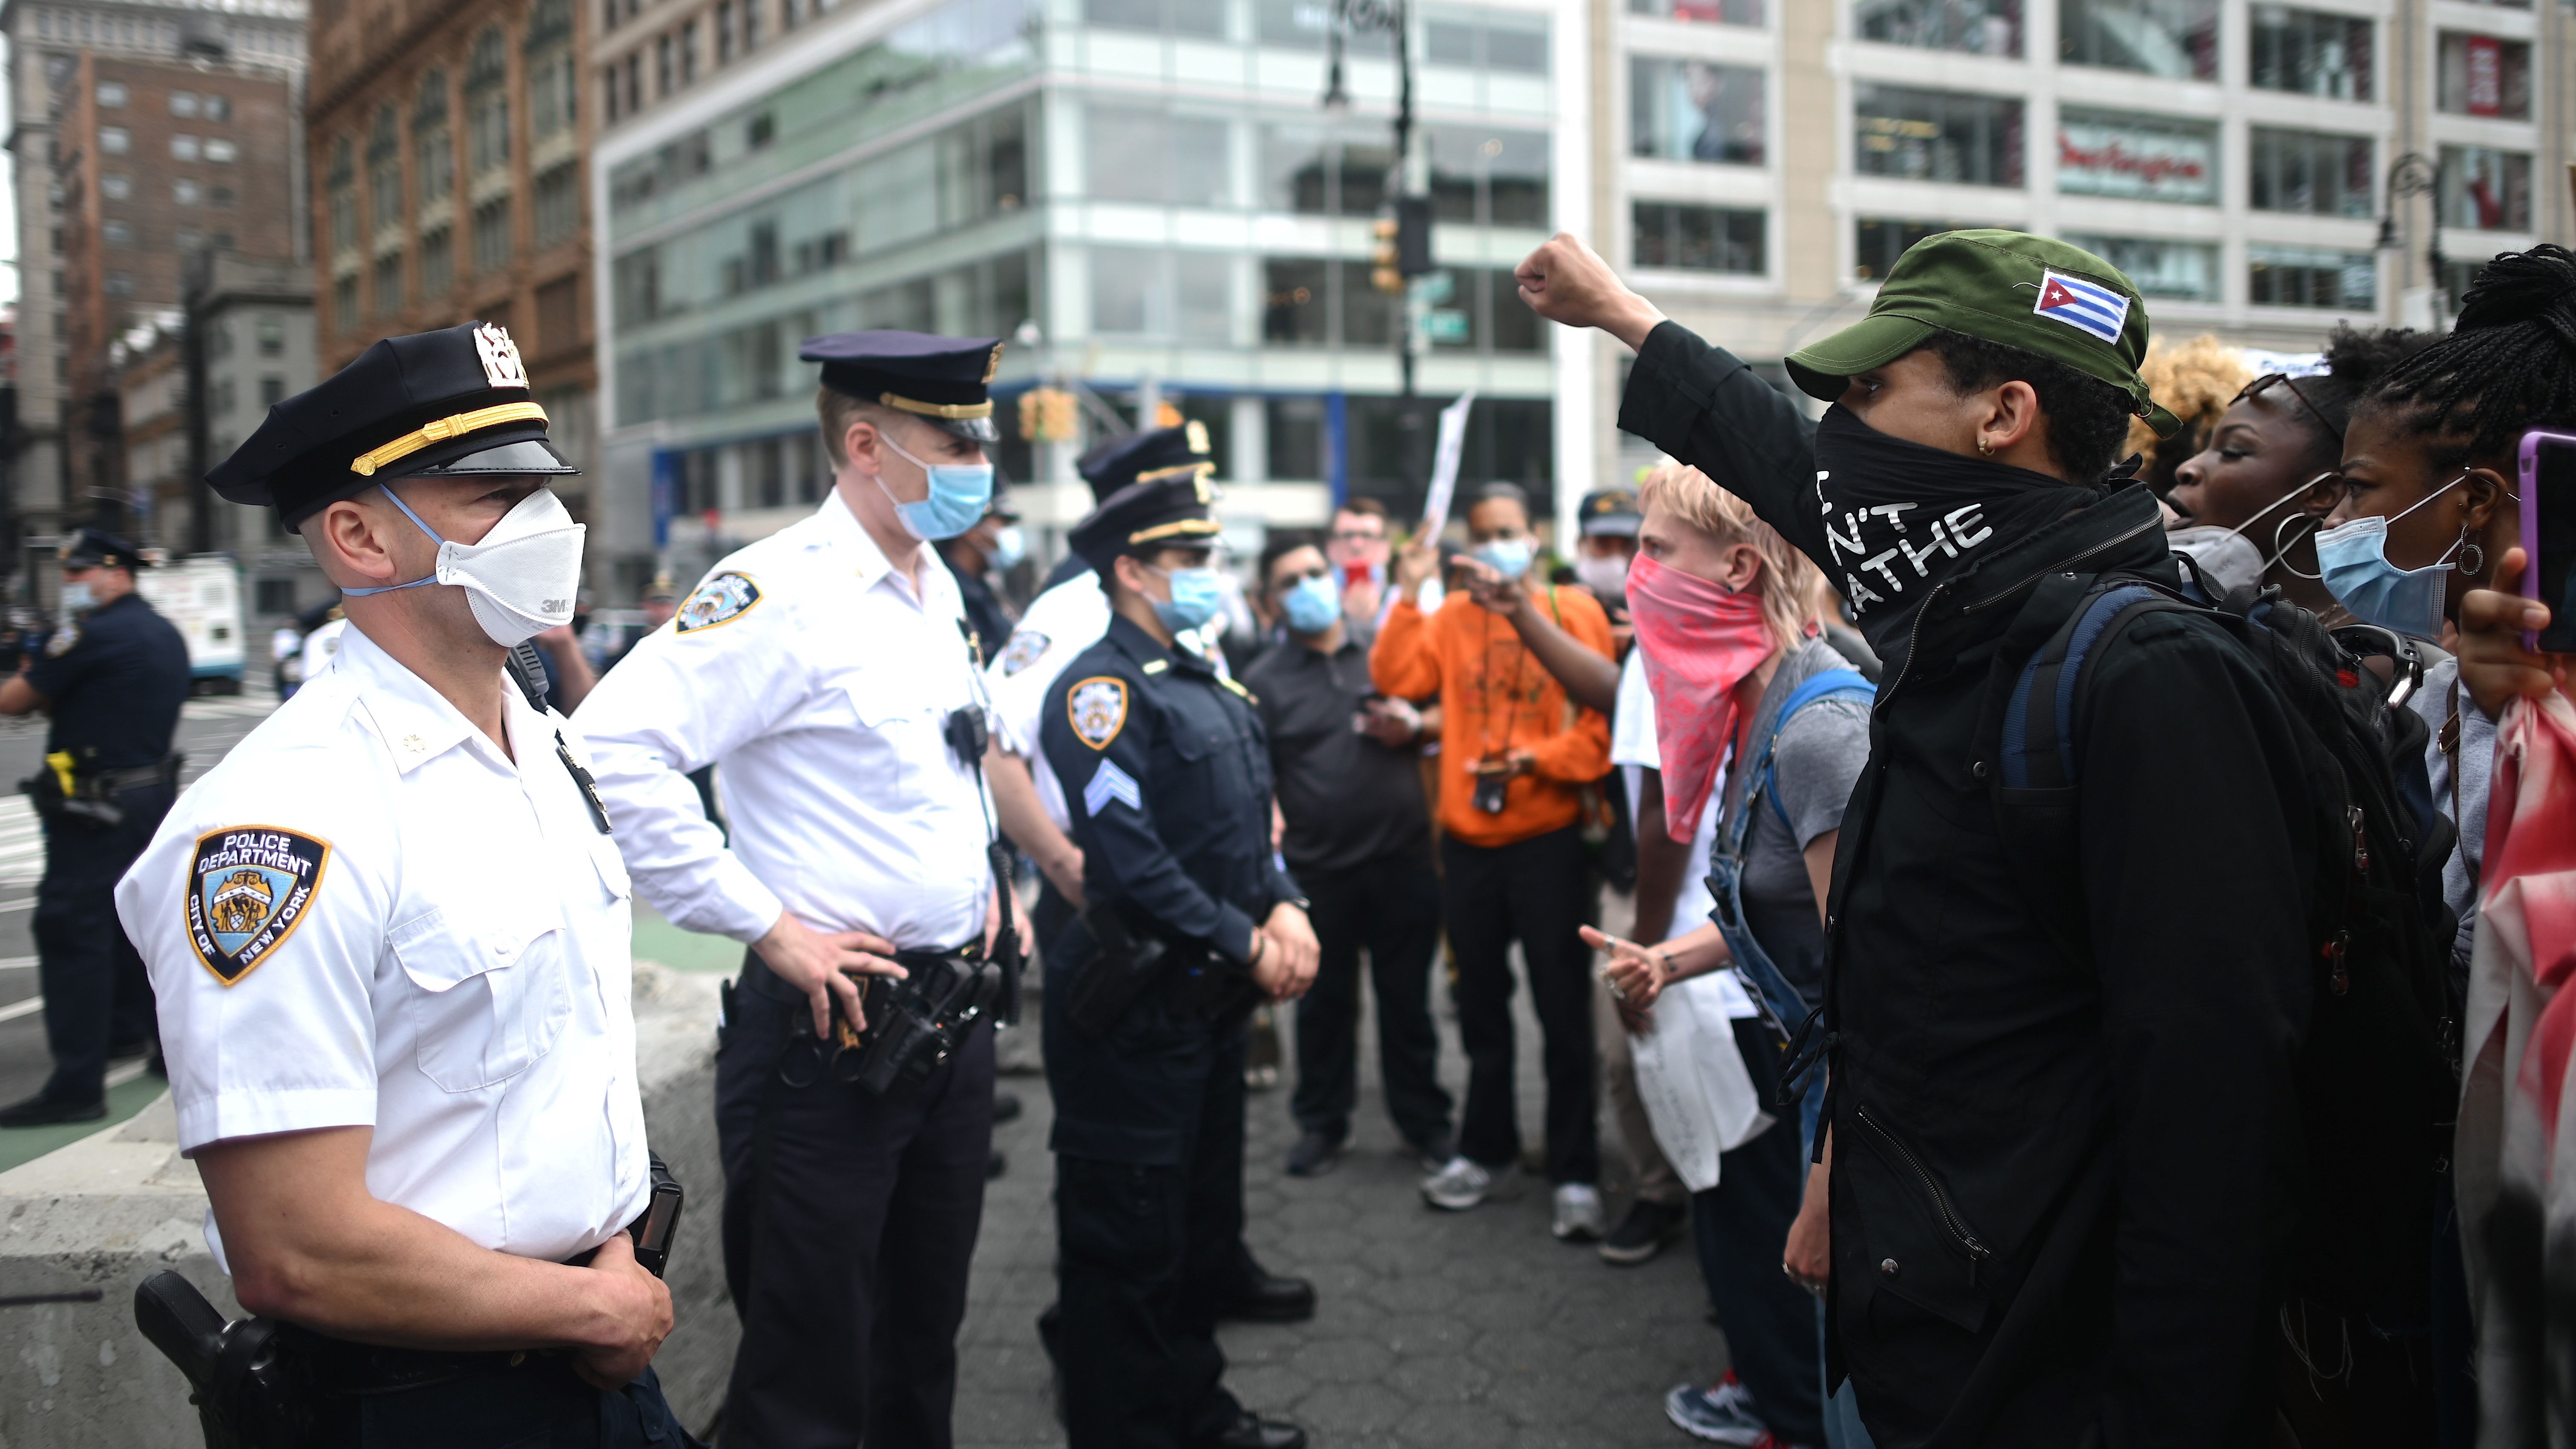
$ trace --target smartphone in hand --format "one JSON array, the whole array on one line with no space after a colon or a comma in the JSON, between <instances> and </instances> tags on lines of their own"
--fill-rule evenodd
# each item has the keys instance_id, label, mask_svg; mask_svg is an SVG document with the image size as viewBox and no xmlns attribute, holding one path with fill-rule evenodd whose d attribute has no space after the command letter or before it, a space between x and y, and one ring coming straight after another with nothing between
<instances>
[{"instance_id":1,"label":"smartphone in hand","mask_svg":"<svg viewBox=\"0 0 2576 1449\"><path fill-rule=\"evenodd\" d=\"M2527 562L2520 592L2550 608L2551 621L2544 629L2524 632L2525 648L2554 653L2576 653L2576 435L2536 428L2524 433L2519 454L2521 532Z\"/></svg>"}]
</instances>

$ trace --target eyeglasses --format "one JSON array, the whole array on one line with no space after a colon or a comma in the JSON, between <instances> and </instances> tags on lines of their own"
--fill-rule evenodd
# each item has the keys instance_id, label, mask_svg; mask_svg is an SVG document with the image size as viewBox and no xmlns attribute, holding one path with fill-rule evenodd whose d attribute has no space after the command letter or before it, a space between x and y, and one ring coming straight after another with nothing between
<instances>
[{"instance_id":1,"label":"eyeglasses","mask_svg":"<svg viewBox=\"0 0 2576 1449\"><path fill-rule=\"evenodd\" d=\"M2258 395L2276 384L2285 386L2302 407L2306 409L2325 431L2328 436L2340 442L2344 435L2344 430L2330 421L2305 395L2293 377L2286 373L2274 372L2257 378L2247 384L2230 401L2230 405Z\"/></svg>"},{"instance_id":2,"label":"eyeglasses","mask_svg":"<svg viewBox=\"0 0 2576 1449\"><path fill-rule=\"evenodd\" d=\"M1338 543L1380 542L1384 540L1385 534L1379 530L1353 529L1334 529L1329 535L1331 541Z\"/></svg>"}]
</instances>

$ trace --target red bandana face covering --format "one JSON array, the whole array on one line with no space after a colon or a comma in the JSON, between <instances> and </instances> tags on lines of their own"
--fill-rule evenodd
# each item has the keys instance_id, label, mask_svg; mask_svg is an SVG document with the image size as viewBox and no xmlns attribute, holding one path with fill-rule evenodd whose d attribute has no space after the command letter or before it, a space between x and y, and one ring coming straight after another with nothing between
<instances>
[{"instance_id":1,"label":"red bandana face covering","mask_svg":"<svg viewBox=\"0 0 2576 1449\"><path fill-rule=\"evenodd\" d=\"M1775 651L1756 594L1731 591L1640 554L1630 567L1627 595L1653 701L1666 804L1666 829L1674 841L1691 842L1739 720L1733 689Z\"/></svg>"}]
</instances>

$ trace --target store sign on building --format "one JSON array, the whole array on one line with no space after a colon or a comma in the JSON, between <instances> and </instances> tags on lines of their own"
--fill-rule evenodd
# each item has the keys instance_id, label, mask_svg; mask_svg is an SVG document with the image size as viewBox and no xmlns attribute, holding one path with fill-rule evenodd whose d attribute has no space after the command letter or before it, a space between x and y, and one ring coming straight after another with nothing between
<instances>
[{"instance_id":1,"label":"store sign on building","mask_svg":"<svg viewBox=\"0 0 2576 1449\"><path fill-rule=\"evenodd\" d=\"M2213 205L2218 200L2215 128L2137 123L2114 117L2087 118L2070 114L2062 118L2059 128L2058 188L2061 193Z\"/></svg>"},{"instance_id":2,"label":"store sign on building","mask_svg":"<svg viewBox=\"0 0 2576 1449\"><path fill-rule=\"evenodd\" d=\"M2469 36L2465 44L2466 76L2466 110L2471 115L2493 117L2502 115L2503 72L2502 49L2499 40L2488 36Z\"/></svg>"}]
</instances>

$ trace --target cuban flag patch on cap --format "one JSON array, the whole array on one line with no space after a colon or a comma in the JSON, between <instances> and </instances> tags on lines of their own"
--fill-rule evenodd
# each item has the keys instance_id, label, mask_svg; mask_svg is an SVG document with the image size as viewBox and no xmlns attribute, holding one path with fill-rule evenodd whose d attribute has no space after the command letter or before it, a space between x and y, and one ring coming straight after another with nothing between
<instances>
[{"instance_id":1,"label":"cuban flag patch on cap","mask_svg":"<svg viewBox=\"0 0 2576 1449\"><path fill-rule=\"evenodd\" d=\"M2050 269L2045 271L2033 312L2064 323L2106 343L2117 344L2124 328L2130 301L2126 297L2108 287Z\"/></svg>"}]
</instances>

